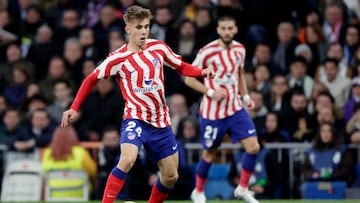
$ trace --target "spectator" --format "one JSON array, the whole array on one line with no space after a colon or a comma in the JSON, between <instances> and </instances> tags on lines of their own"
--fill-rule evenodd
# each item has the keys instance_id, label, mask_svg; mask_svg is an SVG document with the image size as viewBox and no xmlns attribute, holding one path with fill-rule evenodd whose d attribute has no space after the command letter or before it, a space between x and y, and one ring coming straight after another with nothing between
<instances>
[{"instance_id":1,"label":"spectator","mask_svg":"<svg viewBox=\"0 0 360 203\"><path fill-rule=\"evenodd\" d=\"M6 110L7 110L8 106L6 99L4 95L0 94L0 122L1 120L0 125L1 127L3 124L2 120Z\"/></svg>"},{"instance_id":2,"label":"spectator","mask_svg":"<svg viewBox=\"0 0 360 203\"><path fill-rule=\"evenodd\" d=\"M325 9L323 27L323 31L327 40L328 43L338 42L343 43L344 41L347 24L347 20L345 17L343 9L342 11L342 7L339 3L333 2L331 2L326 4Z\"/></svg>"},{"instance_id":3,"label":"spectator","mask_svg":"<svg viewBox=\"0 0 360 203\"><path fill-rule=\"evenodd\" d=\"M264 97L264 102L267 107L269 111L274 111L278 113L280 114L278 115L283 115L286 109L289 108L290 100L290 88L287 80L285 76L281 75L277 75L272 78L271 88L270 89L270 93Z\"/></svg>"},{"instance_id":4,"label":"spectator","mask_svg":"<svg viewBox=\"0 0 360 203\"><path fill-rule=\"evenodd\" d=\"M314 84L312 90L310 99L308 101L308 112L311 114L313 114L315 110L315 105L317 98L319 94L319 93L324 92L329 92L329 91L325 85L322 82L318 81L314 81Z\"/></svg>"},{"instance_id":5,"label":"spectator","mask_svg":"<svg viewBox=\"0 0 360 203\"><path fill-rule=\"evenodd\" d=\"M288 68L294 56L294 51L296 46L300 43L298 39L296 38L294 25L291 22L285 21L278 23L277 32L277 41L274 45L273 49L272 50L272 58L276 64L279 68L279 72L283 74L285 74L289 73L289 69Z\"/></svg>"},{"instance_id":6,"label":"spectator","mask_svg":"<svg viewBox=\"0 0 360 203\"><path fill-rule=\"evenodd\" d=\"M264 64L260 64L256 66L254 74L255 82L256 86L255 88L256 90L261 92L264 96L265 95L269 94L270 90L271 82L270 83L271 74L268 65Z\"/></svg>"},{"instance_id":7,"label":"spectator","mask_svg":"<svg viewBox=\"0 0 360 203\"><path fill-rule=\"evenodd\" d=\"M107 1L108 0L89 0L88 4L87 5L86 13L84 14L85 18L85 26L89 28L93 27L99 20L100 16L99 15L101 10Z\"/></svg>"},{"instance_id":8,"label":"spectator","mask_svg":"<svg viewBox=\"0 0 360 203\"><path fill-rule=\"evenodd\" d=\"M6 82L4 83L9 83L11 82L12 74L12 68L13 64L21 59L22 59L21 52L21 50L19 42L14 41L7 44L5 50L6 59L0 63L0 78Z\"/></svg>"},{"instance_id":9,"label":"spectator","mask_svg":"<svg viewBox=\"0 0 360 203\"><path fill-rule=\"evenodd\" d=\"M283 143L287 143L292 141L291 136L288 131L284 130L281 126L281 124L279 118L277 114L273 112L269 112L266 116L265 121L266 119L265 124L264 128L263 128L258 131L259 133L259 142L264 145L264 144L269 143L279 143L277 142Z\"/></svg>"},{"instance_id":10,"label":"spectator","mask_svg":"<svg viewBox=\"0 0 360 203\"><path fill-rule=\"evenodd\" d=\"M63 54L63 57L65 61L66 69L70 74L70 78L75 82L76 88L79 86L82 79L82 68L81 70L84 54L81 45L78 39L76 38L70 38L65 41L64 47L65 47Z\"/></svg>"},{"instance_id":11,"label":"spectator","mask_svg":"<svg viewBox=\"0 0 360 203\"><path fill-rule=\"evenodd\" d=\"M184 96L181 94L173 94L169 99L169 110L171 119L172 127L175 135L176 134L177 134L178 125L181 119L182 119L187 116L188 116L188 109L185 96Z\"/></svg>"},{"instance_id":12,"label":"spectator","mask_svg":"<svg viewBox=\"0 0 360 203\"><path fill-rule=\"evenodd\" d=\"M271 74L272 75L280 74L281 73L280 68L276 65L271 56L271 48L269 44L263 43L258 43L255 47L255 49L252 57L247 59L245 67L247 71L255 71L256 67L260 65L264 64L268 66Z\"/></svg>"},{"instance_id":13,"label":"spectator","mask_svg":"<svg viewBox=\"0 0 360 203\"><path fill-rule=\"evenodd\" d=\"M26 93L28 85L32 82L32 64L29 63L24 61L20 62L21 61L14 63L12 70L12 80L10 84L4 89L4 96L5 96L7 101L8 101L9 106L15 107L19 107L20 105L24 100L26 96Z\"/></svg>"},{"instance_id":14,"label":"spectator","mask_svg":"<svg viewBox=\"0 0 360 203\"><path fill-rule=\"evenodd\" d=\"M264 104L264 100L263 95L260 91L254 90L250 92L250 96L254 102L254 107L252 110L248 109L247 110L249 115L252 119L254 122L257 132L261 132L261 128L262 130L265 126L265 118L268 113L268 109Z\"/></svg>"},{"instance_id":15,"label":"spectator","mask_svg":"<svg viewBox=\"0 0 360 203\"><path fill-rule=\"evenodd\" d=\"M174 38L175 34L175 31L173 27L173 20L174 18L171 12L171 8L167 6L162 6L164 7L157 7L155 11L154 21L151 26L150 30L150 34L153 38L158 39L167 43L171 42Z\"/></svg>"},{"instance_id":16,"label":"spectator","mask_svg":"<svg viewBox=\"0 0 360 203\"><path fill-rule=\"evenodd\" d=\"M325 77L324 79L320 79L329 90L331 94L335 99L335 105L342 108L349 97L351 83L350 79L343 76L339 74L339 68L338 62L337 60L332 58L327 58L323 64L324 67Z\"/></svg>"},{"instance_id":17,"label":"spectator","mask_svg":"<svg viewBox=\"0 0 360 203\"><path fill-rule=\"evenodd\" d=\"M76 10L68 9L63 12L61 20L61 25L54 28L54 41L56 44L56 46L60 48L59 53L63 53L63 43L69 38L78 37L80 29L81 29L79 20L79 16Z\"/></svg>"},{"instance_id":18,"label":"spectator","mask_svg":"<svg viewBox=\"0 0 360 203\"><path fill-rule=\"evenodd\" d=\"M346 31L345 42L343 46L344 48L344 56L346 59L346 63L350 66L354 56L354 55L360 44L359 31L358 27L354 25L349 25L346 29Z\"/></svg>"},{"instance_id":19,"label":"spectator","mask_svg":"<svg viewBox=\"0 0 360 203\"><path fill-rule=\"evenodd\" d=\"M306 99L310 99L311 95L311 92L313 88L314 81L311 77L306 74L307 72L308 64L305 58L299 56L295 58L294 58L291 64L290 65L290 72L288 76L287 76L289 83L290 88L294 91L298 91L303 92L304 96L305 95Z\"/></svg>"},{"instance_id":20,"label":"spectator","mask_svg":"<svg viewBox=\"0 0 360 203\"><path fill-rule=\"evenodd\" d=\"M356 104L360 103L360 77L354 77L351 81L351 91L350 96L343 107L342 108L342 109L344 113L344 119L346 122L353 116L354 108L356 105Z\"/></svg>"},{"instance_id":21,"label":"spectator","mask_svg":"<svg viewBox=\"0 0 360 203\"><path fill-rule=\"evenodd\" d=\"M323 64L328 58L332 58L337 60L338 62L339 70L338 74L344 77L351 78L352 72L352 70L347 63L346 59L344 55L344 50L342 44L338 43L333 43L329 45L329 48L326 54L327 58L325 58L317 68L316 71L315 76L315 80L319 80L321 81L325 79L327 77L326 76Z\"/></svg>"},{"instance_id":22,"label":"spectator","mask_svg":"<svg viewBox=\"0 0 360 203\"><path fill-rule=\"evenodd\" d=\"M91 157L88 151L84 148L79 145L79 141L75 130L70 126L68 127L57 127L54 132L53 138L51 140L50 144L43 152L42 163L42 167L45 172L46 173L52 170L81 170L85 171L88 175L89 179L93 181L96 177L97 171L96 167L96 163ZM73 195L77 196L71 192L57 191L59 194L57 195L67 196L71 197ZM54 180L52 184L60 186L63 184L60 179L59 181ZM90 185L90 191L93 187L93 185Z\"/></svg>"},{"instance_id":23,"label":"spectator","mask_svg":"<svg viewBox=\"0 0 360 203\"><path fill-rule=\"evenodd\" d=\"M49 64L46 78L42 79L39 83L40 93L45 97L48 102L53 102L54 98L54 91L53 93L54 86L54 82L60 79L69 80L70 80L72 85L75 89L75 85L73 81L71 81L69 73L67 72L64 59L63 58L58 56L53 56L55 57L52 57Z\"/></svg>"},{"instance_id":24,"label":"spectator","mask_svg":"<svg viewBox=\"0 0 360 203\"><path fill-rule=\"evenodd\" d=\"M35 81L38 82L42 80L46 77L47 73L47 68L51 59L56 53L56 48L52 40L53 32L53 31L48 25L44 24L45 25L42 25L38 28L37 33L29 49L29 51L26 58L34 63L36 70L34 73Z\"/></svg>"},{"instance_id":25,"label":"spectator","mask_svg":"<svg viewBox=\"0 0 360 203\"><path fill-rule=\"evenodd\" d=\"M24 37L29 38L30 42L29 40L30 45L32 40L33 40L39 27L43 24L42 12L38 6L38 5L33 4L26 7L26 17L23 22L22 20L20 31L21 36Z\"/></svg>"},{"instance_id":26,"label":"spectator","mask_svg":"<svg viewBox=\"0 0 360 203\"><path fill-rule=\"evenodd\" d=\"M2 122L5 124L0 127L0 143L2 144L6 144L10 142L15 138L17 134L18 134L23 130L23 126L21 123L19 112L14 108L8 108L4 113L4 117L2 118Z\"/></svg>"},{"instance_id":27,"label":"spectator","mask_svg":"<svg viewBox=\"0 0 360 203\"><path fill-rule=\"evenodd\" d=\"M308 25L305 30L305 39L306 43L310 48L313 57L312 58L312 64L310 64L310 68L308 70L307 74L315 79L315 75L316 69L318 65L319 64L325 60L327 51L329 46L327 42L323 32L321 26L316 24L311 24L313 25Z\"/></svg>"},{"instance_id":28,"label":"spectator","mask_svg":"<svg viewBox=\"0 0 360 203\"><path fill-rule=\"evenodd\" d=\"M303 180L308 181L350 181L353 169L353 165L351 153L348 151L346 146L342 143L340 134L338 133L333 125L329 123L324 123L319 126L319 132L314 141L312 148L307 151L303 165Z\"/></svg>"},{"instance_id":29,"label":"spectator","mask_svg":"<svg viewBox=\"0 0 360 203\"><path fill-rule=\"evenodd\" d=\"M55 99L53 103L49 105L48 110L50 116L53 120L59 124L60 124L63 112L70 107L71 104L73 100L72 89L72 88L69 81L60 79L56 81L55 81L53 87L54 85L54 90L53 90L55 97Z\"/></svg>"},{"instance_id":30,"label":"spectator","mask_svg":"<svg viewBox=\"0 0 360 203\"><path fill-rule=\"evenodd\" d=\"M195 49L196 51L207 44L208 43L216 39L217 38L216 31L216 26L212 15L211 10L205 7L198 7L196 13L195 21L196 29L196 40Z\"/></svg>"},{"instance_id":31,"label":"spectator","mask_svg":"<svg viewBox=\"0 0 360 203\"><path fill-rule=\"evenodd\" d=\"M83 28L80 30L79 37L79 42L82 48L82 51L85 58L90 58L94 60L99 60L100 58L99 53L100 55L99 51L95 45L95 43L94 32L89 28Z\"/></svg>"},{"instance_id":32,"label":"spectator","mask_svg":"<svg viewBox=\"0 0 360 203\"><path fill-rule=\"evenodd\" d=\"M8 142L8 146L10 150L14 150L20 152L31 152L42 147L46 147L51 141L56 125L51 119L49 115L45 109L38 109L33 111L30 118L30 122L26 125L24 130L15 137L16 138L9 143Z\"/></svg>"},{"instance_id":33,"label":"spectator","mask_svg":"<svg viewBox=\"0 0 360 203\"><path fill-rule=\"evenodd\" d=\"M360 105L359 103L354 106L353 113L352 117L350 118L346 125L346 134L348 135L345 140L347 144L348 143L360 143Z\"/></svg>"}]
</instances>

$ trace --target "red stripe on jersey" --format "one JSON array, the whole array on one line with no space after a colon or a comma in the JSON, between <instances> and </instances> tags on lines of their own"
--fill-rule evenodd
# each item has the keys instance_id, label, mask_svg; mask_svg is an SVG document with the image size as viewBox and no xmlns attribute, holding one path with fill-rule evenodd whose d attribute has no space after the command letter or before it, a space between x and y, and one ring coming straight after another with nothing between
<instances>
[{"instance_id":1,"label":"red stripe on jersey","mask_svg":"<svg viewBox=\"0 0 360 203\"><path fill-rule=\"evenodd\" d=\"M218 54L218 52L214 52L210 54L205 57L202 64L201 63L202 68L206 68L207 67L207 63L209 62L207 62L209 58L213 57L214 55Z\"/></svg>"},{"instance_id":2,"label":"red stripe on jersey","mask_svg":"<svg viewBox=\"0 0 360 203\"><path fill-rule=\"evenodd\" d=\"M119 82L121 90L126 94L128 94L130 93L134 98L137 98L133 91L133 87L130 81L131 74L128 70L123 70L126 76L126 80L128 80L129 82L128 83L129 93L128 93L123 86L124 85L123 82ZM136 114L139 119L144 120L144 118L142 117L140 109L141 109L141 106L138 105L134 102L133 102L131 98L127 95L126 97L127 99L127 103L130 101L136 108L137 110ZM124 115L125 118L130 118L132 117L130 113L129 111L127 115ZM127 106L129 105L125 105Z\"/></svg>"},{"instance_id":3,"label":"red stripe on jersey","mask_svg":"<svg viewBox=\"0 0 360 203\"><path fill-rule=\"evenodd\" d=\"M164 117L164 121L167 127L168 126L170 125L170 122L167 118L169 117L169 110L167 106L168 105L163 105ZM162 90L158 90L158 92L160 96L161 100L163 104L166 104L165 97L165 95L164 95ZM160 114L159 117L161 116Z\"/></svg>"},{"instance_id":4,"label":"red stripe on jersey","mask_svg":"<svg viewBox=\"0 0 360 203\"><path fill-rule=\"evenodd\" d=\"M227 66L224 60L224 57L223 57L221 52L219 52L219 55L220 61L223 67L223 71L220 76L220 78L223 78L224 76L227 72L228 67Z\"/></svg>"},{"instance_id":5,"label":"red stripe on jersey","mask_svg":"<svg viewBox=\"0 0 360 203\"><path fill-rule=\"evenodd\" d=\"M220 114L220 113L221 99L220 101L216 101L216 105L215 118L219 118ZM210 112L210 109L209 110Z\"/></svg>"},{"instance_id":6,"label":"red stripe on jersey","mask_svg":"<svg viewBox=\"0 0 360 203\"><path fill-rule=\"evenodd\" d=\"M236 111L236 104L235 104L237 101L237 94L235 85L233 83L232 87L233 93L234 94L236 98L234 99L233 100L232 107L232 111Z\"/></svg>"},{"instance_id":7,"label":"red stripe on jersey","mask_svg":"<svg viewBox=\"0 0 360 203\"><path fill-rule=\"evenodd\" d=\"M138 74L137 85L139 87L143 87L143 83L144 73L143 69L140 67L142 67L141 65L143 64L138 64L136 60L135 60L133 56L129 57L128 56L128 60L132 66L133 67L135 68L135 72L136 70Z\"/></svg>"},{"instance_id":8,"label":"red stripe on jersey","mask_svg":"<svg viewBox=\"0 0 360 203\"><path fill-rule=\"evenodd\" d=\"M149 78L145 78L148 79L149 79L153 80L153 84L155 82L154 79L155 70L153 66L153 63L142 53L138 55L145 64L149 70ZM154 97L154 93L150 92L143 93L151 100L154 105L155 109L157 109L159 108L159 104L157 100ZM147 114L147 120L150 121L152 120L152 112L148 113ZM159 121L159 119L157 116L156 120ZM158 124L160 124L159 122Z\"/></svg>"},{"instance_id":9,"label":"red stripe on jersey","mask_svg":"<svg viewBox=\"0 0 360 203\"><path fill-rule=\"evenodd\" d=\"M228 89L225 85L221 85L220 87L226 91L227 97L226 99L229 101L230 101L230 93ZM224 115L226 117L230 116L229 115L228 113L229 105L226 104L225 106ZM217 115L218 119L220 116L221 115Z\"/></svg>"},{"instance_id":10,"label":"red stripe on jersey","mask_svg":"<svg viewBox=\"0 0 360 203\"><path fill-rule=\"evenodd\" d=\"M230 51L227 51L227 56L229 60L228 60L231 64L231 68L230 72L233 73L233 71L234 71L236 67L235 68L236 65L232 59Z\"/></svg>"},{"instance_id":11,"label":"red stripe on jersey","mask_svg":"<svg viewBox=\"0 0 360 203\"><path fill-rule=\"evenodd\" d=\"M110 62L106 65L105 76L104 76L105 78L110 76L111 70L114 66L119 64L124 61L125 58L119 58Z\"/></svg>"}]
</instances>

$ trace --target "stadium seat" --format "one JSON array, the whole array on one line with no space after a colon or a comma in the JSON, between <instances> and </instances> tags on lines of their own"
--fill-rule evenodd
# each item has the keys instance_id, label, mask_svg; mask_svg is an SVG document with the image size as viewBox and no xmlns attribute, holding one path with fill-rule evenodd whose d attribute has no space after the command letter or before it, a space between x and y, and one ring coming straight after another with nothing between
<instances>
[{"instance_id":1,"label":"stadium seat","mask_svg":"<svg viewBox=\"0 0 360 203\"><path fill-rule=\"evenodd\" d=\"M301 186L301 192L302 198L307 199L344 199L345 197L346 186L346 182L340 181L338 182L304 182Z\"/></svg>"},{"instance_id":2,"label":"stadium seat","mask_svg":"<svg viewBox=\"0 0 360 203\"><path fill-rule=\"evenodd\" d=\"M53 171L49 171L46 176L45 181L45 201L67 202L72 201L88 201L89 197L89 185L88 176L86 172L81 170L55 170Z\"/></svg>"},{"instance_id":3,"label":"stadium seat","mask_svg":"<svg viewBox=\"0 0 360 203\"><path fill-rule=\"evenodd\" d=\"M10 202L14 201L19 202L23 202L40 201L42 196L42 185L43 173L40 161L28 160L21 160L8 163L6 168L2 185L1 200L3 202Z\"/></svg>"},{"instance_id":4,"label":"stadium seat","mask_svg":"<svg viewBox=\"0 0 360 203\"><path fill-rule=\"evenodd\" d=\"M208 181L207 182L205 186L205 193L207 197L207 199L211 200L214 199L231 199L233 196L233 192L234 188L232 187L228 181L227 176L229 172L230 168L230 164L226 163L213 163L209 171Z\"/></svg>"}]
</instances>

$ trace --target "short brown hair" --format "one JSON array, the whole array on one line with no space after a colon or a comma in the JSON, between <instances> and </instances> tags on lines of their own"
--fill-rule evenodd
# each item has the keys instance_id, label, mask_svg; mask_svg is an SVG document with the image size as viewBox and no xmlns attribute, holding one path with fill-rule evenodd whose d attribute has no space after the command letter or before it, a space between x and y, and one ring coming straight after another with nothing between
<instances>
[{"instance_id":1,"label":"short brown hair","mask_svg":"<svg viewBox=\"0 0 360 203\"><path fill-rule=\"evenodd\" d=\"M149 9L141 7L141 6L134 5L134 6L129 7L124 15L124 20L126 24L132 21L137 20L141 20L148 19L146 18L152 19L153 16L152 15Z\"/></svg>"}]
</instances>

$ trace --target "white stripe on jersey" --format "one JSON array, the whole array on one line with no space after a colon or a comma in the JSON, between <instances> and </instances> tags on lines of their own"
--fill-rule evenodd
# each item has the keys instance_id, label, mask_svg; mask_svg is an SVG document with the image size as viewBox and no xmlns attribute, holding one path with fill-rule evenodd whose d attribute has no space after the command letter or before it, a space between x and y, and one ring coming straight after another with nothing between
<instances>
[{"instance_id":1,"label":"white stripe on jersey","mask_svg":"<svg viewBox=\"0 0 360 203\"><path fill-rule=\"evenodd\" d=\"M141 52L129 52L126 45L109 54L107 58L96 68L98 74L96 78L100 79L115 75L118 77L119 84L122 91L123 96L126 100L126 106L124 110L124 118L133 118L142 120L156 127L164 128L170 124L169 108L166 105L163 76L163 64L166 62L170 67L175 68L179 67L182 62L181 56L176 54L164 43L158 40L149 39L147 42L147 48Z\"/></svg>"},{"instance_id":2,"label":"white stripe on jersey","mask_svg":"<svg viewBox=\"0 0 360 203\"><path fill-rule=\"evenodd\" d=\"M213 120L220 119L230 116L241 109L242 105L237 95L238 93L238 79L239 69L243 67L245 58L245 47L238 42L233 41L231 50L222 48L217 39L216 41L211 42L202 48L198 53L193 63L193 65L203 68L212 68L216 73L214 79L204 79L204 84L207 88L218 89L222 88L226 90L228 94L228 98L224 99L219 102L210 99L205 95L203 96L201 108L202 116L207 119Z\"/></svg>"}]
</instances>

